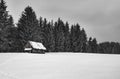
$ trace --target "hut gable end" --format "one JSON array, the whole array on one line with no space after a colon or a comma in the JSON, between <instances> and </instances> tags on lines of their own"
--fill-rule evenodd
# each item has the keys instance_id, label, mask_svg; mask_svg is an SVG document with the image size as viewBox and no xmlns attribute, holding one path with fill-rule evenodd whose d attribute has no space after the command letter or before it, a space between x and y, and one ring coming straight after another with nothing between
<instances>
[{"instance_id":1,"label":"hut gable end","mask_svg":"<svg viewBox=\"0 0 120 79\"><path fill-rule=\"evenodd\" d=\"M25 48L32 48L31 44L28 42L25 46Z\"/></svg>"}]
</instances>

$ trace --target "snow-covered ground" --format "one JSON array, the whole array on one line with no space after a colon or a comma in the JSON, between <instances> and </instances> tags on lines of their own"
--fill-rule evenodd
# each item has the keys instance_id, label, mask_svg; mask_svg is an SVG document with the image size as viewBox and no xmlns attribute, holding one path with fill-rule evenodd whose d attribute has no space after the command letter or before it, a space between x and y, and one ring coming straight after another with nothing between
<instances>
[{"instance_id":1,"label":"snow-covered ground","mask_svg":"<svg viewBox=\"0 0 120 79\"><path fill-rule=\"evenodd\" d=\"M56 53L44 54L33 54L23 53L19 54L13 53L14 54L6 53L0 53L0 79L120 79L120 55L116 55L98 54L88 54L78 53L80 54L74 53L60 53L54 54Z\"/></svg>"}]
</instances>

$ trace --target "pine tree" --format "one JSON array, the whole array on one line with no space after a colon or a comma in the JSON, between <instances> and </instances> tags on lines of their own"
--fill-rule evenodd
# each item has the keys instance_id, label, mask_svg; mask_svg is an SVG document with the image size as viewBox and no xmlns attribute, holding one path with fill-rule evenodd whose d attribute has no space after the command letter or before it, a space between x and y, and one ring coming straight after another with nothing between
<instances>
[{"instance_id":1,"label":"pine tree","mask_svg":"<svg viewBox=\"0 0 120 79\"><path fill-rule=\"evenodd\" d=\"M2 30L6 27L7 27L8 20L9 14L8 16L8 11L5 9L7 8L6 4L4 0L1 0L0 5L0 30Z\"/></svg>"},{"instance_id":2,"label":"pine tree","mask_svg":"<svg viewBox=\"0 0 120 79\"><path fill-rule=\"evenodd\" d=\"M92 53L92 37L90 37L87 43L87 51L88 53Z\"/></svg>"},{"instance_id":3,"label":"pine tree","mask_svg":"<svg viewBox=\"0 0 120 79\"><path fill-rule=\"evenodd\" d=\"M73 40L75 36L74 35L74 26L72 24L70 32L70 44L71 52L74 52Z\"/></svg>"},{"instance_id":4,"label":"pine tree","mask_svg":"<svg viewBox=\"0 0 120 79\"><path fill-rule=\"evenodd\" d=\"M61 19L59 18L57 22L56 21L54 29L55 31L54 30L55 38L55 43L56 49L54 49L58 52L64 52L65 50L64 51L65 47L65 34L64 36L65 29L65 25Z\"/></svg>"},{"instance_id":5,"label":"pine tree","mask_svg":"<svg viewBox=\"0 0 120 79\"><path fill-rule=\"evenodd\" d=\"M97 52L100 53L104 53L104 49L102 44L100 43L98 44L98 48Z\"/></svg>"},{"instance_id":6,"label":"pine tree","mask_svg":"<svg viewBox=\"0 0 120 79\"><path fill-rule=\"evenodd\" d=\"M96 38L94 38L90 37L87 45L87 52L92 53L97 53L98 51L98 46Z\"/></svg>"},{"instance_id":7,"label":"pine tree","mask_svg":"<svg viewBox=\"0 0 120 79\"><path fill-rule=\"evenodd\" d=\"M49 52L54 52L55 50L55 43L53 31L54 30L53 25L53 23L51 22L47 22L46 18L45 20L44 18L43 25L43 34L44 32L43 37L44 41L43 39L43 44L44 44L48 51Z\"/></svg>"},{"instance_id":8,"label":"pine tree","mask_svg":"<svg viewBox=\"0 0 120 79\"><path fill-rule=\"evenodd\" d=\"M71 43L72 47L71 45L72 51L73 52L81 52L82 48L81 35L81 29L79 24L75 24L77 25L73 25L71 29L71 36L70 34L71 39Z\"/></svg>"},{"instance_id":9,"label":"pine tree","mask_svg":"<svg viewBox=\"0 0 120 79\"><path fill-rule=\"evenodd\" d=\"M38 27L38 21L36 17L36 15L32 8L29 6L27 7L26 7L24 11L23 11L21 16L19 20L17 26L18 24L18 29L19 35L21 39L23 47L25 47L23 46L27 43L26 42L30 40L34 40L33 36L34 38L34 34Z\"/></svg>"},{"instance_id":10,"label":"pine tree","mask_svg":"<svg viewBox=\"0 0 120 79\"><path fill-rule=\"evenodd\" d=\"M14 28L13 17L11 15L8 19L7 27L4 29L4 38L6 39L5 42L5 46L2 46L6 49L3 49L7 51L5 52L11 51L12 47L12 45L14 41L13 38L14 40L14 33L13 35L14 30L11 30Z\"/></svg>"},{"instance_id":11,"label":"pine tree","mask_svg":"<svg viewBox=\"0 0 120 79\"><path fill-rule=\"evenodd\" d=\"M49 37L48 39L49 30L48 23L46 19L47 18L44 18L42 27L43 37L43 43L48 50L49 46L48 41Z\"/></svg>"},{"instance_id":12,"label":"pine tree","mask_svg":"<svg viewBox=\"0 0 120 79\"><path fill-rule=\"evenodd\" d=\"M43 20L41 16L39 19L39 27L42 28L43 26Z\"/></svg>"},{"instance_id":13,"label":"pine tree","mask_svg":"<svg viewBox=\"0 0 120 79\"><path fill-rule=\"evenodd\" d=\"M65 50L64 48L65 52L70 52L71 51L71 47L70 36L69 26L68 22L66 22L65 27L65 34L64 32L65 38Z\"/></svg>"},{"instance_id":14,"label":"pine tree","mask_svg":"<svg viewBox=\"0 0 120 79\"><path fill-rule=\"evenodd\" d=\"M48 40L48 45L49 43L48 47L49 46L48 50L50 51L48 52L54 52L55 50L55 42L54 33L53 29L54 31L53 24L54 23L50 22L48 24L49 29Z\"/></svg>"},{"instance_id":15,"label":"pine tree","mask_svg":"<svg viewBox=\"0 0 120 79\"><path fill-rule=\"evenodd\" d=\"M7 37L11 34L9 32L10 28L14 27L13 19L11 15L8 15L8 11L5 9L7 8L6 4L4 0L1 0L0 3L0 51L3 52L7 52L11 49L11 45L10 47L12 41L11 38L9 38Z\"/></svg>"},{"instance_id":16,"label":"pine tree","mask_svg":"<svg viewBox=\"0 0 120 79\"><path fill-rule=\"evenodd\" d=\"M97 49L98 47L96 38L95 37L92 41L92 53L97 53Z\"/></svg>"},{"instance_id":17,"label":"pine tree","mask_svg":"<svg viewBox=\"0 0 120 79\"><path fill-rule=\"evenodd\" d=\"M85 32L84 27L81 31L81 52L86 52L87 50L87 36Z\"/></svg>"},{"instance_id":18,"label":"pine tree","mask_svg":"<svg viewBox=\"0 0 120 79\"><path fill-rule=\"evenodd\" d=\"M38 27L37 28L33 34L34 41L40 42L43 43L44 41L44 35L43 26L43 22L44 22L42 17L40 17L38 21Z\"/></svg>"}]
</instances>

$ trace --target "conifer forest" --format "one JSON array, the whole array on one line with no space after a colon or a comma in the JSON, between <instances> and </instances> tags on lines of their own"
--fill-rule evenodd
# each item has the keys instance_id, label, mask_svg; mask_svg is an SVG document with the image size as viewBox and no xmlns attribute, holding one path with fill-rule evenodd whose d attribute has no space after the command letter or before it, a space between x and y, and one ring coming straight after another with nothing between
<instances>
[{"instance_id":1,"label":"conifer forest","mask_svg":"<svg viewBox=\"0 0 120 79\"><path fill-rule=\"evenodd\" d=\"M57 21L52 21L54 20L49 21L45 18L41 17L42 16L37 17L35 12L32 8L31 6L27 6L22 13L19 14L21 15L17 23L16 25L12 16L12 15L9 14L9 10L8 12L6 8L10 6L7 6L5 1L3 0L1 0L0 3L0 52L22 52L24 51L24 47L29 40L43 43L43 44L47 49L46 53L47 52L66 52L81 53L79 52L86 53L96 53L115 54L120 54L120 43L116 42L109 42L109 41L98 43L97 38L93 37L88 37L84 28L77 23L72 25L69 24L69 22L64 22L59 16Z\"/></svg>"}]
</instances>

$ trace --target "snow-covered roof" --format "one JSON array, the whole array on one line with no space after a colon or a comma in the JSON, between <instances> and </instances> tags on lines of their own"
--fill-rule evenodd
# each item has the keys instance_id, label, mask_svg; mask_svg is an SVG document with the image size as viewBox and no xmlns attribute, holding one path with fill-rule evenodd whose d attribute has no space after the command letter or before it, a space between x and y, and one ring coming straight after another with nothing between
<instances>
[{"instance_id":1,"label":"snow-covered roof","mask_svg":"<svg viewBox=\"0 0 120 79\"><path fill-rule=\"evenodd\" d=\"M32 50L32 48L25 48L26 52L28 50Z\"/></svg>"},{"instance_id":2,"label":"snow-covered roof","mask_svg":"<svg viewBox=\"0 0 120 79\"><path fill-rule=\"evenodd\" d=\"M46 50L46 49L43 44L39 42L29 41L29 42L34 49L39 49Z\"/></svg>"}]
</instances>

